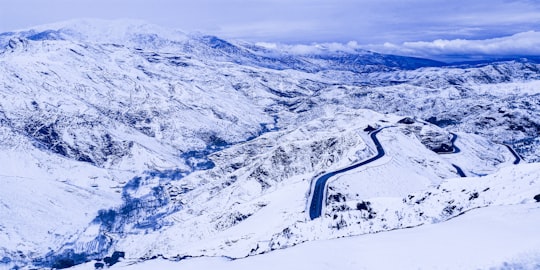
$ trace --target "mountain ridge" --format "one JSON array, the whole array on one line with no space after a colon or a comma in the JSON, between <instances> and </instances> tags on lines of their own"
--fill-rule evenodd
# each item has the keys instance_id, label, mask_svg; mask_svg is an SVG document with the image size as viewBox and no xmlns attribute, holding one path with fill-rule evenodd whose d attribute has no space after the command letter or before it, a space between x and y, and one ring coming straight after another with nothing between
<instances>
[{"instance_id":1,"label":"mountain ridge","mask_svg":"<svg viewBox=\"0 0 540 270\"><path fill-rule=\"evenodd\" d=\"M412 69L425 66L442 66L444 63L433 60L401 56L380 54L345 46L337 50L333 50L324 44L309 46L311 53L296 53L286 50L264 48L257 45L239 41L231 43L217 37L205 35L200 33L188 34L178 31L173 31L140 21L121 20L117 21L95 20L88 19L63 22L32 28L25 30L0 34L0 45L6 45L12 37L23 38L36 41L61 39L102 43L117 43L146 49L178 51L179 46L185 52L198 53L192 49L203 44L212 50L214 57L225 57L224 61L241 61L241 63L281 69L299 69L305 71L315 72L320 71L330 63L336 67L341 64L343 70L351 70L355 68L355 64L370 65L380 68L399 68ZM316 59L322 63L308 63ZM237 58L242 55L243 61Z\"/></svg>"},{"instance_id":2,"label":"mountain ridge","mask_svg":"<svg viewBox=\"0 0 540 270\"><path fill-rule=\"evenodd\" d=\"M0 192L0 267L67 267L93 260L101 260L123 251L126 259L181 258L188 256L225 256L237 258L264 253L309 241L392 230L433 222L442 222L476 207L533 202L537 164L513 165L515 157L502 143L509 142L528 161L538 161L540 124L539 65L528 61L509 61L469 66L417 66L424 62L360 51L300 55L274 52L264 48L203 35L166 38L152 27L131 33L122 24L117 44L74 33L67 40L58 32L38 31L0 35L6 48L0 55L0 151L1 181L9 187ZM367 132L384 126L395 126L378 134L386 156L329 182L321 219L311 222L307 213L312 181L326 172L335 171L375 155L375 148ZM443 156L432 151L452 144L452 132L458 134L459 153ZM457 163L468 177L458 181ZM20 201L32 191L31 207ZM33 222L34 213L45 222ZM509 179L511 174L520 175L520 179Z\"/></svg>"}]
</instances>

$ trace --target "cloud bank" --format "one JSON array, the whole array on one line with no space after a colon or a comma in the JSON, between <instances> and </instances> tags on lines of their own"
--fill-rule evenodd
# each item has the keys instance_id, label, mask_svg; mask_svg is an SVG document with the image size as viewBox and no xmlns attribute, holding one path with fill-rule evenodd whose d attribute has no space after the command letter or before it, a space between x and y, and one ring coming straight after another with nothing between
<instances>
[{"instance_id":1,"label":"cloud bank","mask_svg":"<svg viewBox=\"0 0 540 270\"><path fill-rule=\"evenodd\" d=\"M160 0L22 0L12 1L4 0L0 9L0 32L14 30L59 21L82 18L94 18L113 19L126 18L139 19L167 27L179 29L189 32L198 31L228 39L240 39L256 42L261 41L287 43L338 42L345 43L350 40L356 40L360 44L382 44L386 42L400 44L406 41L412 41L468 39L484 39L505 36L528 31L540 31L540 1L526 0L370 0Z\"/></svg>"},{"instance_id":2,"label":"cloud bank","mask_svg":"<svg viewBox=\"0 0 540 270\"><path fill-rule=\"evenodd\" d=\"M24 0L10 1L4 0L0 9L0 32L14 30L52 22L83 18L117 19L122 18L139 19L165 27L214 35L227 39L236 39L255 42L290 44L317 44L284 48L292 52L303 53L326 46L330 48L342 46L341 50L356 49L346 43L352 40L360 44L373 44L360 47L380 52L443 59L465 55L539 55L538 36L540 29L540 1L536 0L336 0L155 0Z\"/></svg>"},{"instance_id":3,"label":"cloud bank","mask_svg":"<svg viewBox=\"0 0 540 270\"><path fill-rule=\"evenodd\" d=\"M271 50L275 50L291 54L303 55L312 54L322 54L326 52L330 52L331 53L336 52L355 53L359 53L362 48L356 41L351 41L347 43L339 43L335 42L329 43L323 43L301 44L284 44L280 43L258 42L255 45Z\"/></svg>"},{"instance_id":4,"label":"cloud bank","mask_svg":"<svg viewBox=\"0 0 540 270\"><path fill-rule=\"evenodd\" d=\"M280 43L258 42L256 45L264 48L292 54L318 54L329 52L362 53L366 51L371 51L385 54L389 54L427 58L449 62L491 59L510 57L540 56L540 32L532 31L528 31L504 37L471 40L467 39L438 39L431 41L425 41L405 42L398 44L388 42L381 44L360 45L357 41L352 41L345 43L335 43L287 44Z\"/></svg>"},{"instance_id":5,"label":"cloud bank","mask_svg":"<svg viewBox=\"0 0 540 270\"><path fill-rule=\"evenodd\" d=\"M483 59L496 57L517 56L540 56L540 32L532 31L528 31L508 36L478 40L456 39L439 39L431 41L404 42L400 44L389 43L361 46L362 48L382 53L412 56L430 58L446 61L453 61Z\"/></svg>"}]
</instances>

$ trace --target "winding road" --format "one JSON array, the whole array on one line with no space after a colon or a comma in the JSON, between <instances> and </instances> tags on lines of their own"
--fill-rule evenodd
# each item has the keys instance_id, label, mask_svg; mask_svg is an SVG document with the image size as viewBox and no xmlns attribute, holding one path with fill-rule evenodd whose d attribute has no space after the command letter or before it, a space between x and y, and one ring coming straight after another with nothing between
<instances>
[{"instance_id":1,"label":"winding road","mask_svg":"<svg viewBox=\"0 0 540 270\"><path fill-rule=\"evenodd\" d=\"M438 154L456 154L461 152L461 149L455 145L455 141L457 140L458 136L458 135L454 133L450 133L452 136L451 141L452 147L452 151L450 152L446 152L434 151ZM455 164L451 164L456 170L459 176L462 177L467 177L463 170L459 166Z\"/></svg>"},{"instance_id":2,"label":"winding road","mask_svg":"<svg viewBox=\"0 0 540 270\"><path fill-rule=\"evenodd\" d=\"M460 176L461 177L467 177L463 170L458 166L454 164L451 165L455 168L457 172Z\"/></svg>"},{"instance_id":3,"label":"winding road","mask_svg":"<svg viewBox=\"0 0 540 270\"><path fill-rule=\"evenodd\" d=\"M335 171L327 173L321 176L316 180L314 189L313 190L309 213L312 220L317 218L321 216L323 206L326 187L327 181L332 177L337 175L357 168L372 162L384 156L385 152L382 146L376 136L379 132L386 128L392 127L391 125L386 127L380 128L374 131L370 135L370 137L373 141L376 147L377 151L376 155L368 159L345 168Z\"/></svg>"},{"instance_id":4,"label":"winding road","mask_svg":"<svg viewBox=\"0 0 540 270\"><path fill-rule=\"evenodd\" d=\"M329 179L337 175L357 168L372 162L384 156L385 152L380 142L376 136L382 130L394 126L389 126L380 128L370 133L370 137L373 141L376 147L377 151L376 155L368 159L345 168L335 171L324 174L317 179L313 190L312 195L309 211L310 218L313 220L320 217L322 213L323 205L325 201L325 197L326 185ZM441 154L450 154L459 153L461 150L453 143L458 139L458 135L451 133L453 137L451 140L453 148L453 152L438 153ZM462 177L467 177L463 171L458 165L452 164L452 166L456 169L458 174Z\"/></svg>"},{"instance_id":5,"label":"winding road","mask_svg":"<svg viewBox=\"0 0 540 270\"><path fill-rule=\"evenodd\" d=\"M513 163L515 165L519 164L520 163L522 159L520 155L509 145L508 144L504 144L513 155L514 155L515 159Z\"/></svg>"},{"instance_id":6,"label":"winding road","mask_svg":"<svg viewBox=\"0 0 540 270\"><path fill-rule=\"evenodd\" d=\"M457 141L458 135L454 133L451 133L452 137L451 141L453 149L453 152L450 153L459 153L461 152L460 148L458 148L455 144L456 139Z\"/></svg>"},{"instance_id":7,"label":"winding road","mask_svg":"<svg viewBox=\"0 0 540 270\"><path fill-rule=\"evenodd\" d=\"M515 159L513 162L514 166L515 165L519 164L522 160L521 156L509 145L507 144L503 144L510 152L514 157ZM452 136L451 142L453 147L453 151L451 152L442 152L438 154L449 154L458 153L461 151L455 144L456 139L457 141L458 135L454 133L451 133L453 137ZM454 164L452 164L456 169L459 175L463 177L467 177L466 176L463 171L460 167Z\"/></svg>"},{"instance_id":8,"label":"winding road","mask_svg":"<svg viewBox=\"0 0 540 270\"><path fill-rule=\"evenodd\" d=\"M355 169L379 159L385 155L385 152L380 142L376 136L381 130L395 126L386 126L378 129L370 133L370 137L373 141L376 147L377 153L376 155L368 159L339 170L324 174L315 181L315 186L313 190L309 211L309 213L311 220L318 218L322 215L323 204L325 201L326 184L330 178L342 173ZM452 137L451 141L453 149L452 152L440 152L437 154L453 154L462 152L455 144L455 143L459 135L452 133ZM505 144L505 145L514 156L515 160L512 164L519 164L522 160L518 153L510 146ZM458 174L462 177L467 177L463 170L458 166L452 163L452 166L456 169Z\"/></svg>"},{"instance_id":9,"label":"winding road","mask_svg":"<svg viewBox=\"0 0 540 270\"><path fill-rule=\"evenodd\" d=\"M452 136L451 141L452 147L452 151L450 152L445 152L433 150L438 154L454 154L459 153L461 152L460 148L455 145L455 141L457 140L458 136L458 135L454 133L450 133Z\"/></svg>"},{"instance_id":10,"label":"winding road","mask_svg":"<svg viewBox=\"0 0 540 270\"><path fill-rule=\"evenodd\" d=\"M459 153L461 152L460 148L458 148L455 144L456 139L457 141L458 135L454 133L451 133L452 137L451 141L453 149L453 151L448 154L454 154ZM454 164L451 165L456 169L456 170L460 177L467 177L463 170L458 165ZM443 153L438 153L441 154Z\"/></svg>"}]
</instances>

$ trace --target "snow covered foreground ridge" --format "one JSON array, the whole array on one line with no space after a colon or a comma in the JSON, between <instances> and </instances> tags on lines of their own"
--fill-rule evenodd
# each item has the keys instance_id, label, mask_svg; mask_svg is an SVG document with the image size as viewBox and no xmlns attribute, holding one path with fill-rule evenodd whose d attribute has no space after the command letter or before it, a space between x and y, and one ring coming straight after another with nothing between
<instances>
[{"instance_id":1,"label":"snow covered foreground ridge","mask_svg":"<svg viewBox=\"0 0 540 270\"><path fill-rule=\"evenodd\" d=\"M529 161L537 160L539 149L539 64L525 60L454 67L417 67L441 64L425 60L381 55L360 51L329 52L300 55L276 51L241 42L228 42L214 37L190 35L137 24L103 28L91 21L0 35L0 42L6 46L0 56L0 153L0 267L66 267L93 259L109 265L123 256L130 260L144 260L157 257L179 259L191 256L222 256L241 258L310 241L393 230L441 222L480 207L533 203L538 189L539 164L512 165L516 157L501 143L510 143ZM311 221L308 214L314 180L326 172L336 171L372 157L377 151L367 130L389 126L377 134L386 155L373 162L328 179L322 218ZM450 131L454 132L459 153L442 155L431 151L452 148ZM530 246L529 252L538 252L538 246ZM468 177L458 179L460 171Z\"/></svg>"}]
</instances>

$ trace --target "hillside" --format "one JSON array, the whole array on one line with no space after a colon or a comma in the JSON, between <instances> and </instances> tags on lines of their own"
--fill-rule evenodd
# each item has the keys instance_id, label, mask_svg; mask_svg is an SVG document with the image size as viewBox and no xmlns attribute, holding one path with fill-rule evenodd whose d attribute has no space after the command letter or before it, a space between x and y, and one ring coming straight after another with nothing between
<instances>
[{"instance_id":1,"label":"hillside","mask_svg":"<svg viewBox=\"0 0 540 270\"><path fill-rule=\"evenodd\" d=\"M540 112L540 65L525 59L457 66L424 59L378 54L367 51L321 47L307 54L263 47L240 41L226 41L216 37L185 33L136 22L75 21L0 34L0 124L0 259L0 268L65 268L90 261L99 263L115 254L123 254L126 261L138 262L154 258L174 260L200 256L242 258L315 241L393 231L413 227L436 226L443 234L458 215L487 215L499 209L536 209L535 196L539 194L538 167ZM317 179L329 173L336 173L323 186L321 198L314 198ZM308 211L313 200L322 200L321 218L311 219ZM458 226L467 226L481 217L461 218ZM537 236L534 231L526 231L531 239ZM539 251L535 245L526 251Z\"/></svg>"}]
</instances>

